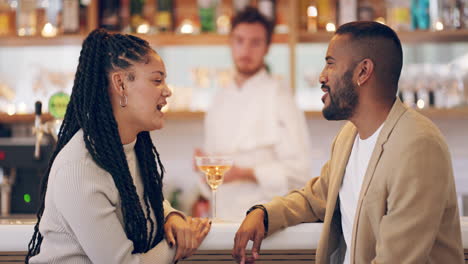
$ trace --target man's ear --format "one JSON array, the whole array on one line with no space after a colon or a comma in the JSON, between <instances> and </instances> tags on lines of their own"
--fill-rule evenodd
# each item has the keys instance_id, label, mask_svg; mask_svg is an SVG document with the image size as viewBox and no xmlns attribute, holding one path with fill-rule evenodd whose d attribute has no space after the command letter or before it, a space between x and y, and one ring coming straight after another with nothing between
<instances>
[{"instance_id":1,"label":"man's ear","mask_svg":"<svg viewBox=\"0 0 468 264\"><path fill-rule=\"evenodd\" d=\"M123 72L117 71L112 73L111 72L110 81L111 87L110 87L112 91L119 95L119 96L123 96L125 93L124 94L125 87L124 80L124 76Z\"/></svg>"},{"instance_id":2,"label":"man's ear","mask_svg":"<svg viewBox=\"0 0 468 264\"><path fill-rule=\"evenodd\" d=\"M374 66L375 68L374 62L370 59L367 58L358 63L358 67L357 65L358 73L357 82L359 86L363 85L364 83L368 81L374 72Z\"/></svg>"}]
</instances>

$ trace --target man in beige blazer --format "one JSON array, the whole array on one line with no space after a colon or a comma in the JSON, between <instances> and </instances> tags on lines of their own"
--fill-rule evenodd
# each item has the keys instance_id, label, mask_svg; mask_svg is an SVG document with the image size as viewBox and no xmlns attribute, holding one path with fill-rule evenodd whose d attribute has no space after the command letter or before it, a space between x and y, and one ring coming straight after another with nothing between
<instances>
[{"instance_id":1,"label":"man in beige blazer","mask_svg":"<svg viewBox=\"0 0 468 264\"><path fill-rule=\"evenodd\" d=\"M408 109L396 96L399 78L402 66L402 50L400 42L395 32L385 25L373 22L351 22L340 27L332 39L327 50L326 64L319 78L325 93L322 99L324 103L323 116L329 120L349 120L336 137L332 145L331 157L322 169L320 177L310 180L303 189L294 191L284 197L277 197L267 204L254 206L248 213L236 235L233 256L239 263L253 263L259 256L260 245L264 237L284 228L301 223L322 221L324 225L317 250L316 264L345 263L355 264L378 263L400 264L411 263L464 263L459 216L450 155L443 136L432 122L412 109ZM246 258L245 249L248 240L254 241L251 257Z\"/></svg>"}]
</instances>

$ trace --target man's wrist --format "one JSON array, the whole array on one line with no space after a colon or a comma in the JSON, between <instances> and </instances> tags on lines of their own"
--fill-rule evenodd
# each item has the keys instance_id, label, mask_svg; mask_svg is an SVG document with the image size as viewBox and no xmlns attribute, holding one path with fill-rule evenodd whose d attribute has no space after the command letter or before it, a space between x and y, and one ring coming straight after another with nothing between
<instances>
[{"instance_id":1,"label":"man's wrist","mask_svg":"<svg viewBox=\"0 0 468 264\"><path fill-rule=\"evenodd\" d=\"M268 232L268 213L266 209L263 205L254 205L246 212L246 216L247 215L253 211L257 209L259 209L263 211L264 215L263 223L264 225L265 233L265 237Z\"/></svg>"}]
</instances>

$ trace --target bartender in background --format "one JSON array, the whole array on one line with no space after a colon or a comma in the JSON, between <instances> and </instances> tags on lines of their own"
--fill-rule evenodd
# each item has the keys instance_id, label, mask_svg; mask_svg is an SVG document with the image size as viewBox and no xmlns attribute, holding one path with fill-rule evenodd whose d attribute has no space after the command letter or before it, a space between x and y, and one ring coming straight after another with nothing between
<instances>
[{"instance_id":1,"label":"bartender in background","mask_svg":"<svg viewBox=\"0 0 468 264\"><path fill-rule=\"evenodd\" d=\"M304 115L297 107L290 90L272 77L266 69L264 59L269 49L274 25L255 8L248 7L233 17L230 44L236 69L233 82L226 89L220 89L215 96L211 107L207 112L205 120L205 146L204 151L197 149L193 155L200 156L207 154L225 155L234 158L234 166L225 174L224 183L219 188L217 194L217 215L224 220L241 220L245 215L246 210L260 201L266 201L277 195L284 195L290 190L304 185L310 177L310 150L307 127ZM209 189L204 182L203 188Z\"/></svg>"}]
</instances>

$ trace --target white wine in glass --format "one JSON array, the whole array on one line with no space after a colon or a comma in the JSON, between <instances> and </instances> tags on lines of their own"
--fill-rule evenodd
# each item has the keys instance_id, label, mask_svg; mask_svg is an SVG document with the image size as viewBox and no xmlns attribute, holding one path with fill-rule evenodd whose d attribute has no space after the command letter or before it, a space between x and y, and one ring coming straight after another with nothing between
<instances>
[{"instance_id":1,"label":"white wine in glass","mask_svg":"<svg viewBox=\"0 0 468 264\"><path fill-rule=\"evenodd\" d=\"M216 220L216 192L219 186L223 183L224 175L233 165L233 160L227 157L207 156L203 156L201 157L195 157L197 166L200 170L204 172L206 177L207 182L210 187L212 191L212 218Z\"/></svg>"}]
</instances>

